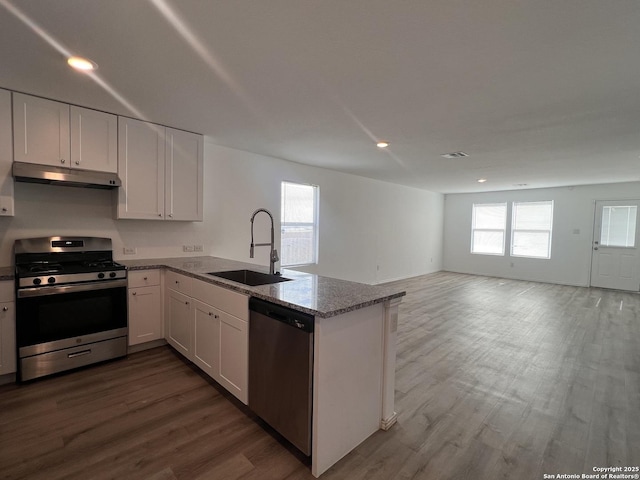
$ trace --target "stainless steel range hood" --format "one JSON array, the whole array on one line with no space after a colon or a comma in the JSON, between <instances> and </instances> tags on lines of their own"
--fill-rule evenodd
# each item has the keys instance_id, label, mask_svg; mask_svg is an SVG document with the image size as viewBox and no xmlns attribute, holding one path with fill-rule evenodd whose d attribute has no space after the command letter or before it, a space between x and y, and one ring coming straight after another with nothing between
<instances>
[{"instance_id":1,"label":"stainless steel range hood","mask_svg":"<svg viewBox=\"0 0 640 480\"><path fill-rule=\"evenodd\" d=\"M119 187L122 183L116 173L99 172L77 169L19 162L13 162L13 176L15 181L35 183L53 184L88 188L111 189Z\"/></svg>"}]
</instances>

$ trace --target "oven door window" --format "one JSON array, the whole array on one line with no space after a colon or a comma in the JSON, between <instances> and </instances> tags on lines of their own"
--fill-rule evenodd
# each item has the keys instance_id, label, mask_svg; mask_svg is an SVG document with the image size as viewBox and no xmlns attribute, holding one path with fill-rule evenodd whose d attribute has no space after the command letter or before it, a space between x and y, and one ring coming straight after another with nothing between
<instances>
[{"instance_id":1,"label":"oven door window","mask_svg":"<svg viewBox=\"0 0 640 480\"><path fill-rule=\"evenodd\" d=\"M127 327L127 303L126 286L106 289L23 298L17 298L17 320L16 325L18 346L23 347L110 330Z\"/></svg>"}]
</instances>

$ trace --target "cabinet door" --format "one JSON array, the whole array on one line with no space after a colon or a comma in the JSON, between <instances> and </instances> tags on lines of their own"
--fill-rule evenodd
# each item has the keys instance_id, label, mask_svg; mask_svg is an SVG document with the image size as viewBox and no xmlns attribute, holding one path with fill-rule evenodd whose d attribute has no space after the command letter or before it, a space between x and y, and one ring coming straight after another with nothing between
<instances>
[{"instance_id":1,"label":"cabinet door","mask_svg":"<svg viewBox=\"0 0 640 480\"><path fill-rule=\"evenodd\" d=\"M134 288L129 290L128 308L129 310L129 346L163 338L162 323L161 296L161 289L159 285L154 286Z\"/></svg>"},{"instance_id":2,"label":"cabinet door","mask_svg":"<svg viewBox=\"0 0 640 480\"><path fill-rule=\"evenodd\" d=\"M214 379L218 380L219 374L219 353L220 331L220 312L211 306L199 301L194 300L194 329L193 362Z\"/></svg>"},{"instance_id":3,"label":"cabinet door","mask_svg":"<svg viewBox=\"0 0 640 480\"><path fill-rule=\"evenodd\" d=\"M9 91L0 89L0 216L14 216L14 185L11 171L13 158L13 150L11 134L12 130L11 95Z\"/></svg>"},{"instance_id":4,"label":"cabinet door","mask_svg":"<svg viewBox=\"0 0 640 480\"><path fill-rule=\"evenodd\" d=\"M16 355L15 332L15 302L4 302L0 304L0 375L12 373L16 372Z\"/></svg>"},{"instance_id":5,"label":"cabinet door","mask_svg":"<svg viewBox=\"0 0 640 480\"><path fill-rule=\"evenodd\" d=\"M166 152L165 156L166 166L166 184L165 213L168 220L203 221L203 136L166 127Z\"/></svg>"},{"instance_id":6,"label":"cabinet door","mask_svg":"<svg viewBox=\"0 0 640 480\"><path fill-rule=\"evenodd\" d=\"M220 370L218 382L241 401L247 405L248 365L248 322L239 319L223 312L219 312L220 318Z\"/></svg>"},{"instance_id":7,"label":"cabinet door","mask_svg":"<svg viewBox=\"0 0 640 480\"><path fill-rule=\"evenodd\" d=\"M71 106L70 110L71 120L71 167L87 170L117 173L117 147L118 143L117 134L117 116L94 110Z\"/></svg>"},{"instance_id":8,"label":"cabinet door","mask_svg":"<svg viewBox=\"0 0 640 480\"><path fill-rule=\"evenodd\" d=\"M165 170L164 165L164 127L141 121L118 116L118 172L123 184L119 189L119 196L117 213L119 218L146 219L164 219Z\"/></svg>"},{"instance_id":9,"label":"cabinet door","mask_svg":"<svg viewBox=\"0 0 640 480\"><path fill-rule=\"evenodd\" d=\"M165 312L167 315L167 342L186 357L192 359L192 322L193 310L191 298L169 289L167 291Z\"/></svg>"},{"instance_id":10,"label":"cabinet door","mask_svg":"<svg viewBox=\"0 0 640 480\"><path fill-rule=\"evenodd\" d=\"M68 167L70 163L69 105L55 101L13 93L13 113L14 157L15 161Z\"/></svg>"}]
</instances>

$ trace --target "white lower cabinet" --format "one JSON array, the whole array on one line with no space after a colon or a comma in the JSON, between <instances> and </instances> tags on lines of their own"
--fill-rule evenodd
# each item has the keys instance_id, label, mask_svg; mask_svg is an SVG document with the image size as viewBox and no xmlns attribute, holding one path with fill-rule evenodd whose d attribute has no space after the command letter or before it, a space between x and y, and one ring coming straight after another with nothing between
<instances>
[{"instance_id":1,"label":"white lower cabinet","mask_svg":"<svg viewBox=\"0 0 640 480\"><path fill-rule=\"evenodd\" d=\"M200 368L245 404L248 400L248 297L221 287L172 272L167 272L165 299L165 337L170 345ZM173 290L180 287L181 291Z\"/></svg>"},{"instance_id":2,"label":"white lower cabinet","mask_svg":"<svg viewBox=\"0 0 640 480\"><path fill-rule=\"evenodd\" d=\"M193 313L192 298L168 288L166 299L166 312L168 316L166 341L188 359L192 359L192 335Z\"/></svg>"},{"instance_id":3,"label":"white lower cabinet","mask_svg":"<svg viewBox=\"0 0 640 480\"><path fill-rule=\"evenodd\" d=\"M13 300L14 294L14 281L4 281L0 283L0 375L16 373L16 354L15 331L15 301Z\"/></svg>"},{"instance_id":4,"label":"white lower cabinet","mask_svg":"<svg viewBox=\"0 0 640 480\"><path fill-rule=\"evenodd\" d=\"M220 316L219 311L209 305L194 299L194 337L193 362L209 375L215 379L218 374L220 362L219 357L220 331Z\"/></svg>"},{"instance_id":5,"label":"white lower cabinet","mask_svg":"<svg viewBox=\"0 0 640 480\"><path fill-rule=\"evenodd\" d=\"M145 343L163 338L162 305L162 292L160 282L160 270L145 270L129 272L128 308L129 312L129 346Z\"/></svg>"},{"instance_id":6,"label":"white lower cabinet","mask_svg":"<svg viewBox=\"0 0 640 480\"><path fill-rule=\"evenodd\" d=\"M248 398L248 322L220 311L220 359L219 378L216 380L244 403L247 404Z\"/></svg>"}]
</instances>

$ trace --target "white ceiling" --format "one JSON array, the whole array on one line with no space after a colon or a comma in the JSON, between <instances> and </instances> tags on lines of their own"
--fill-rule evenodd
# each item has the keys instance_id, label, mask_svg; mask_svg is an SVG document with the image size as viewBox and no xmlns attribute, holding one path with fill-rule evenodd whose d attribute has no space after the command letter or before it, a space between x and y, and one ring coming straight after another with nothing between
<instances>
[{"instance_id":1,"label":"white ceiling","mask_svg":"<svg viewBox=\"0 0 640 480\"><path fill-rule=\"evenodd\" d=\"M0 86L116 113L137 117L209 135L216 144L444 193L530 188L640 180L640 3L636 0L172 0L0 0ZM99 64L100 83L65 66L64 52L87 56ZM470 156L448 161L439 154L462 150ZM386 139L392 144L386 152L373 146L376 139ZM480 176L489 179L484 185L476 182Z\"/></svg>"}]
</instances>

